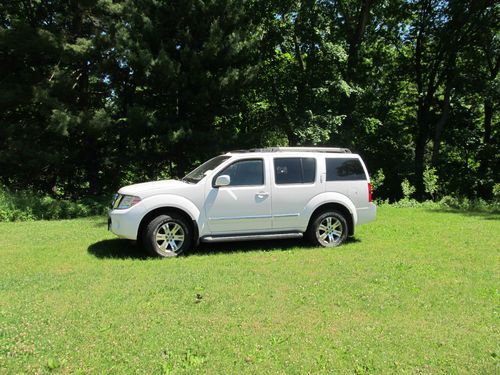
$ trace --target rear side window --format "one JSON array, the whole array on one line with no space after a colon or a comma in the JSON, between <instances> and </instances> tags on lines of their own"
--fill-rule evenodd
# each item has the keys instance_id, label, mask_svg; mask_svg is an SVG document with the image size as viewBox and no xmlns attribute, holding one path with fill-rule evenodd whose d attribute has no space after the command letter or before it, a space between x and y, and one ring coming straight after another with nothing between
<instances>
[{"instance_id":1,"label":"rear side window","mask_svg":"<svg viewBox=\"0 0 500 375\"><path fill-rule=\"evenodd\" d=\"M312 158L274 158L275 184L289 184L308 183L312 183L315 181L316 171L316 159Z\"/></svg>"},{"instance_id":2,"label":"rear side window","mask_svg":"<svg viewBox=\"0 0 500 375\"><path fill-rule=\"evenodd\" d=\"M214 180L221 175L230 175L230 186L243 186L264 185L264 176L263 159L254 159L252 160L244 160L238 161L232 164L226 168L215 177Z\"/></svg>"},{"instance_id":3,"label":"rear side window","mask_svg":"<svg viewBox=\"0 0 500 375\"><path fill-rule=\"evenodd\" d=\"M326 158L326 181L362 180L366 180L366 176L363 168L359 159L347 158Z\"/></svg>"}]
</instances>

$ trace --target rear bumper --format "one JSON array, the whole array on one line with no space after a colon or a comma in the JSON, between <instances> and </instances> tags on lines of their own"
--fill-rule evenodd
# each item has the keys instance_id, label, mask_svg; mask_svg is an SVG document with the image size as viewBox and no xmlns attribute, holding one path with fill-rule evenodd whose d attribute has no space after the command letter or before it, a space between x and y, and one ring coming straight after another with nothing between
<instances>
[{"instance_id":1,"label":"rear bumper","mask_svg":"<svg viewBox=\"0 0 500 375\"><path fill-rule=\"evenodd\" d=\"M376 216L376 213L377 209L375 204L370 202L367 207L358 208L356 211L357 211L358 220L357 221L357 225L359 225L367 223L375 220Z\"/></svg>"}]
</instances>

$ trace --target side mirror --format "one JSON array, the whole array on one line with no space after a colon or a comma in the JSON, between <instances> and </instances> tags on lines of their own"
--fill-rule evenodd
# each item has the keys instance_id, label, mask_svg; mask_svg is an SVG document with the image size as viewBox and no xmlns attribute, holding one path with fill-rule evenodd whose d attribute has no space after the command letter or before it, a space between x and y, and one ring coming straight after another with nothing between
<instances>
[{"instance_id":1,"label":"side mirror","mask_svg":"<svg viewBox=\"0 0 500 375\"><path fill-rule=\"evenodd\" d=\"M217 177L217 178L214 185L216 187L228 186L230 183L230 176L228 175L221 175Z\"/></svg>"}]
</instances>

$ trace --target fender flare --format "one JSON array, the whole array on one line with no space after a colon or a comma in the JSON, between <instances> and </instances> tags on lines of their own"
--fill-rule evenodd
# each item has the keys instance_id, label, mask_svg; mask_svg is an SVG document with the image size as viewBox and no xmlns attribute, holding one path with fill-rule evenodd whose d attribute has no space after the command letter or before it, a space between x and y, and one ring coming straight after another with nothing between
<instances>
[{"instance_id":1,"label":"fender flare","mask_svg":"<svg viewBox=\"0 0 500 375\"><path fill-rule=\"evenodd\" d=\"M308 202L304 208L304 216L308 218L308 221L310 221L312 215L316 209L326 204L333 203L340 204L347 208L352 217L353 225L355 227L358 221L358 217L356 209L354 205L350 199L345 195L340 193L334 192L325 192L315 196Z\"/></svg>"},{"instance_id":2,"label":"fender flare","mask_svg":"<svg viewBox=\"0 0 500 375\"><path fill-rule=\"evenodd\" d=\"M166 208L171 207L183 211L193 220L198 221L200 216L200 212L193 202L181 196L172 194L161 194L143 199L141 203L143 204L145 208L142 216L141 220L149 213L154 210L160 208Z\"/></svg>"},{"instance_id":3,"label":"fender flare","mask_svg":"<svg viewBox=\"0 0 500 375\"><path fill-rule=\"evenodd\" d=\"M162 210L175 209L185 214L191 221L194 233L193 234L195 243L197 244L199 240L199 224L200 212L193 202L181 196L173 194L160 194L162 195L157 195L143 199L141 203L146 203L143 205L143 209L137 228L137 238L139 238L140 233L145 224L145 219L156 210Z\"/></svg>"}]
</instances>

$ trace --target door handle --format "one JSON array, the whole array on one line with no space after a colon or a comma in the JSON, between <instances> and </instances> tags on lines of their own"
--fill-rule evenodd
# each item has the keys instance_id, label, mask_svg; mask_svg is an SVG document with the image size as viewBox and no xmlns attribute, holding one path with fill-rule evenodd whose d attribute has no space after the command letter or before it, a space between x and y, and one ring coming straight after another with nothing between
<instances>
[{"instance_id":1,"label":"door handle","mask_svg":"<svg viewBox=\"0 0 500 375\"><path fill-rule=\"evenodd\" d=\"M260 192L255 195L259 198L263 198L266 197L270 195L269 192Z\"/></svg>"}]
</instances>

